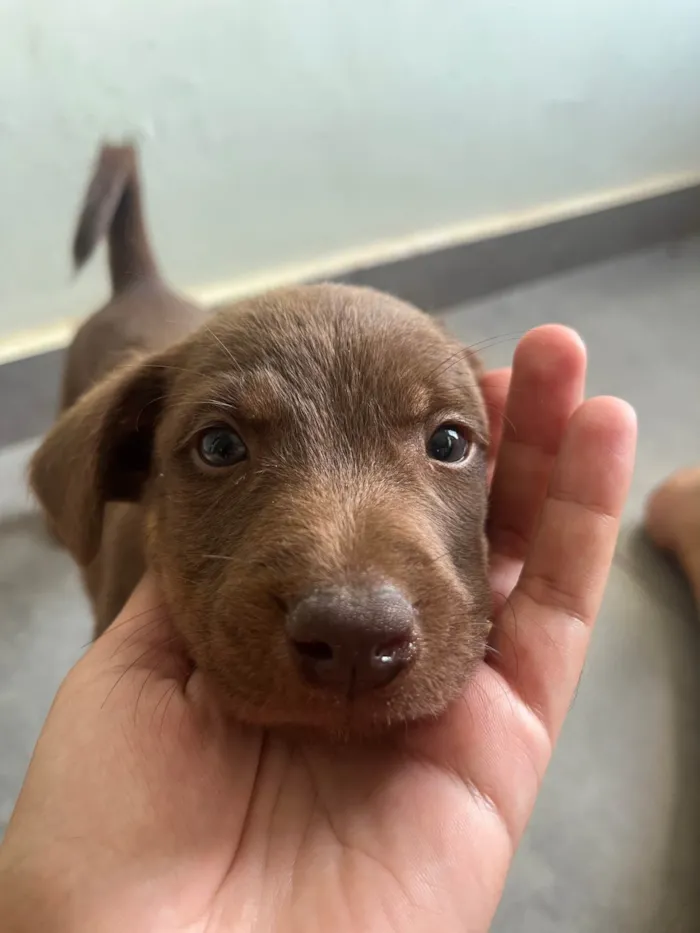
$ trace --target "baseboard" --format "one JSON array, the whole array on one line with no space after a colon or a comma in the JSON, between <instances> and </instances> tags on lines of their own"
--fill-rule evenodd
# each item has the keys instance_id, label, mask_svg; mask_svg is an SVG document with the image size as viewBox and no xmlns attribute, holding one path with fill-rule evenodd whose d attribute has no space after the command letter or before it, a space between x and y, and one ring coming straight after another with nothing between
<instances>
[{"instance_id":1,"label":"baseboard","mask_svg":"<svg viewBox=\"0 0 700 933\"><path fill-rule=\"evenodd\" d=\"M191 289L192 295L203 304L214 306L281 285L310 281L330 280L371 286L392 293L429 311L437 311L492 293L627 253L700 233L700 180L696 177L676 177L530 211L494 218L481 223L451 227L332 256L313 263L282 268L257 277L203 289ZM44 433L54 416L64 351L77 322L63 321L51 328L25 334L0 344L0 448Z\"/></svg>"},{"instance_id":2,"label":"baseboard","mask_svg":"<svg viewBox=\"0 0 700 933\"><path fill-rule=\"evenodd\" d=\"M512 232L446 248L366 269L359 269L342 277L343 281L355 284L366 284L393 293L427 310L437 311L491 294L628 253L683 239L700 232L700 183L685 189L527 229Z\"/></svg>"}]
</instances>

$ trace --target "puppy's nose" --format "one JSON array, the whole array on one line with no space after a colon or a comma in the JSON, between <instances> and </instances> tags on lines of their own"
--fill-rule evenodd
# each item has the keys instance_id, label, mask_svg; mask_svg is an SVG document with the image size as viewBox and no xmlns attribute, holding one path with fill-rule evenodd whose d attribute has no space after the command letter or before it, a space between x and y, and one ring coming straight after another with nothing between
<instances>
[{"instance_id":1,"label":"puppy's nose","mask_svg":"<svg viewBox=\"0 0 700 933\"><path fill-rule=\"evenodd\" d=\"M366 691L386 685L414 660L417 650L417 630L413 608L395 587L386 585L377 587L340 587L321 590L301 600L288 615L286 626L290 647L302 675L309 683L353 694Z\"/></svg>"}]
</instances>

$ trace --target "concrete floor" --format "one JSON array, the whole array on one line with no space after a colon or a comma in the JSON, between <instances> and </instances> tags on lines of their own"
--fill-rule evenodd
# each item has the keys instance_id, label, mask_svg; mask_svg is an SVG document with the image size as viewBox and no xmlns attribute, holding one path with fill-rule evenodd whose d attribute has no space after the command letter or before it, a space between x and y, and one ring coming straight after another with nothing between
<instances>
[{"instance_id":1,"label":"concrete floor","mask_svg":"<svg viewBox=\"0 0 700 933\"><path fill-rule=\"evenodd\" d=\"M490 365L508 362L518 335L535 324L554 320L576 326L590 347L590 392L620 394L636 405L640 419L639 459L617 560L581 686L557 750L532 823L517 856L493 930L499 933L690 933L700 930L700 894L696 883L700 838L700 643L695 611L684 583L673 566L647 546L637 530L645 495L669 470L700 460L700 240L636 255L503 294L447 313L448 325L469 342L495 338L482 354ZM24 494L23 473L30 444L0 453L0 831L8 817L38 731L60 679L89 637L89 615L70 561L47 542Z\"/></svg>"}]
</instances>

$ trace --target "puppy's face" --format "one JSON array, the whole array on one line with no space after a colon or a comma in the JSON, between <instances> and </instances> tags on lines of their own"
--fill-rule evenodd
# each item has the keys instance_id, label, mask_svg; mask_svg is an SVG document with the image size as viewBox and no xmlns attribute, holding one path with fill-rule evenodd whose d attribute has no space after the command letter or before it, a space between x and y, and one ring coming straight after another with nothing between
<instances>
[{"instance_id":1,"label":"puppy's face","mask_svg":"<svg viewBox=\"0 0 700 933\"><path fill-rule=\"evenodd\" d=\"M473 665L483 657L490 608L484 528L486 513L486 420L472 360L427 317L388 296L344 287L320 286L279 292L219 313L206 328L162 356L135 364L92 392L62 418L47 442L73 429L67 422L92 420L83 456L92 471L81 483L96 490L93 499L73 504L93 540L74 540L73 551L85 561L95 544L94 516L108 499L137 499L144 506L148 558L159 577L175 621L197 665L206 672L235 716L252 723L318 727L330 733L368 733L395 723L437 714L461 691Z\"/></svg>"}]
</instances>

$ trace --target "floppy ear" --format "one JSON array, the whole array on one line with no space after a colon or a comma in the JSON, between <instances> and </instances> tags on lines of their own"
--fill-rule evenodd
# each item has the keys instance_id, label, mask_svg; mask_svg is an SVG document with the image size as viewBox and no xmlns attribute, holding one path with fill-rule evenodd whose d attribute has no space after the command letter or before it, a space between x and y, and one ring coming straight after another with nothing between
<instances>
[{"instance_id":1,"label":"floppy ear","mask_svg":"<svg viewBox=\"0 0 700 933\"><path fill-rule=\"evenodd\" d=\"M109 501L138 501L150 470L155 429L168 391L171 371L164 364L165 354L128 363L92 388L61 415L35 454L30 465L30 484L46 513L52 530L82 566L94 559L100 543L105 503Z\"/></svg>"}]
</instances>

